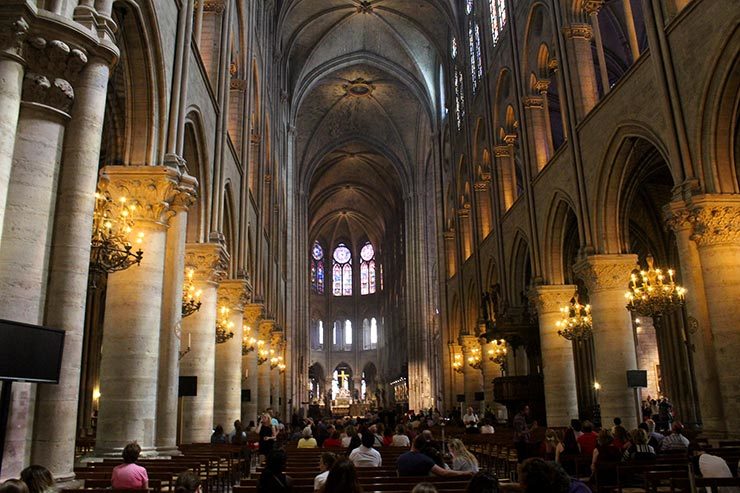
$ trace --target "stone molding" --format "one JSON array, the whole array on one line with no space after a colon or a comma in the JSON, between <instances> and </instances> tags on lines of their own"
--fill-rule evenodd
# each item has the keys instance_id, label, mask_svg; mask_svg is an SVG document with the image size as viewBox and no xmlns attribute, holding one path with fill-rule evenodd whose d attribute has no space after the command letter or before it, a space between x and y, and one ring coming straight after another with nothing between
<instances>
[{"instance_id":1,"label":"stone molding","mask_svg":"<svg viewBox=\"0 0 740 493\"><path fill-rule=\"evenodd\" d=\"M162 224L166 224L171 213L170 206L174 201L180 182L180 173L172 168L164 166L106 166L101 171L101 188L109 193L113 200L117 201L122 197L126 197L127 201L138 205L133 215L134 220L141 221L151 221Z\"/></svg>"},{"instance_id":2,"label":"stone molding","mask_svg":"<svg viewBox=\"0 0 740 493\"><path fill-rule=\"evenodd\" d=\"M692 199L689 206L690 214L688 218L693 226L693 233L691 239L701 246L738 245L740 241L740 198L736 195L731 198L727 197L708 196Z\"/></svg>"},{"instance_id":3,"label":"stone molding","mask_svg":"<svg viewBox=\"0 0 740 493\"><path fill-rule=\"evenodd\" d=\"M22 16L7 24L3 25L0 29L0 56L4 56L16 57L20 59L23 55L25 42L29 31L29 24Z\"/></svg>"},{"instance_id":4,"label":"stone molding","mask_svg":"<svg viewBox=\"0 0 740 493\"><path fill-rule=\"evenodd\" d=\"M512 150L510 145L497 145L493 147L494 153L495 158L512 158Z\"/></svg>"},{"instance_id":5,"label":"stone molding","mask_svg":"<svg viewBox=\"0 0 740 493\"><path fill-rule=\"evenodd\" d=\"M216 243L186 243L185 260L185 269L193 269L194 273L194 280L200 282L209 282L218 283L222 281L226 275L228 268L228 263L229 257L223 245Z\"/></svg>"},{"instance_id":6,"label":"stone molding","mask_svg":"<svg viewBox=\"0 0 740 493\"><path fill-rule=\"evenodd\" d=\"M259 319L261 318L264 307L262 304L253 304L246 304L243 311L244 315L244 321L246 324L251 326L256 324Z\"/></svg>"},{"instance_id":7,"label":"stone molding","mask_svg":"<svg viewBox=\"0 0 740 493\"><path fill-rule=\"evenodd\" d=\"M591 26L587 24L573 24L562 28L563 35L567 39L581 39L590 40L593 35L593 31Z\"/></svg>"},{"instance_id":8,"label":"stone molding","mask_svg":"<svg viewBox=\"0 0 740 493\"><path fill-rule=\"evenodd\" d=\"M460 218L463 219L468 218L470 214L470 207L469 202L465 204L464 203L462 208L458 209L457 213Z\"/></svg>"},{"instance_id":9,"label":"stone molding","mask_svg":"<svg viewBox=\"0 0 740 493\"><path fill-rule=\"evenodd\" d=\"M540 285L529 291L529 297L536 309L538 314L558 312L562 306L567 305L576 292L578 286L572 285Z\"/></svg>"},{"instance_id":10,"label":"stone molding","mask_svg":"<svg viewBox=\"0 0 740 493\"><path fill-rule=\"evenodd\" d=\"M577 276L583 280L590 293L596 293L601 291L616 290L622 290L627 291L631 272L639 267L637 263L637 256L633 254L615 254L613 255L597 255L589 256L578 261L574 266L574 271Z\"/></svg>"},{"instance_id":11,"label":"stone molding","mask_svg":"<svg viewBox=\"0 0 740 493\"><path fill-rule=\"evenodd\" d=\"M28 40L24 49L28 66L23 83L23 101L46 105L66 113L70 113L74 100L74 90L72 84L88 61L87 56L82 50L72 48L64 42L59 40L47 40L41 37L35 37Z\"/></svg>"},{"instance_id":12,"label":"stone molding","mask_svg":"<svg viewBox=\"0 0 740 493\"><path fill-rule=\"evenodd\" d=\"M234 311L243 312L245 306L248 301L248 293L246 283L242 280L236 279L222 280L218 288L218 304L223 305Z\"/></svg>"},{"instance_id":13,"label":"stone molding","mask_svg":"<svg viewBox=\"0 0 740 493\"><path fill-rule=\"evenodd\" d=\"M544 109L544 101L542 97L538 96L527 96L522 98L523 105L525 109Z\"/></svg>"}]
</instances>

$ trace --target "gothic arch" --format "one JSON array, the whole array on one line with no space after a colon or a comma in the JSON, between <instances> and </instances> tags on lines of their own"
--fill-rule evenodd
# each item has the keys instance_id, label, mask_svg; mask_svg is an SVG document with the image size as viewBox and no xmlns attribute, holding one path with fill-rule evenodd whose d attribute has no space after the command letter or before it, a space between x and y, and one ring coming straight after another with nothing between
<instances>
[{"instance_id":1,"label":"gothic arch","mask_svg":"<svg viewBox=\"0 0 740 493\"><path fill-rule=\"evenodd\" d=\"M222 230L225 240L225 246L230 258L229 265L229 278L235 278L237 269L237 255L238 227L237 223L238 217L236 213L237 209L235 205L231 182L227 179L224 186L223 199L224 203L223 205Z\"/></svg>"},{"instance_id":2,"label":"gothic arch","mask_svg":"<svg viewBox=\"0 0 740 493\"><path fill-rule=\"evenodd\" d=\"M565 284L567 276L565 265L569 262L565 249L566 239L574 226L578 230L578 221L575 211L574 203L571 197L563 190L556 190L551 200L545 228L545 243L543 260L545 277L545 282L551 284Z\"/></svg>"},{"instance_id":3,"label":"gothic arch","mask_svg":"<svg viewBox=\"0 0 740 493\"><path fill-rule=\"evenodd\" d=\"M523 295L528 288L531 280L532 267L531 264L531 256L529 252L529 242L525 233L521 230L517 228L512 245L510 259L510 267L509 272L512 272L509 285L509 299L514 307L520 304Z\"/></svg>"},{"instance_id":4,"label":"gothic arch","mask_svg":"<svg viewBox=\"0 0 740 493\"><path fill-rule=\"evenodd\" d=\"M199 107L190 107L186 112L183 156L186 161L186 167L188 174L194 177L198 183L198 196L194 204L188 211L187 242L203 242L206 235L207 222L206 218L210 217L211 191L211 178L210 174L211 168L208 157L207 140L204 133L202 116Z\"/></svg>"}]
</instances>

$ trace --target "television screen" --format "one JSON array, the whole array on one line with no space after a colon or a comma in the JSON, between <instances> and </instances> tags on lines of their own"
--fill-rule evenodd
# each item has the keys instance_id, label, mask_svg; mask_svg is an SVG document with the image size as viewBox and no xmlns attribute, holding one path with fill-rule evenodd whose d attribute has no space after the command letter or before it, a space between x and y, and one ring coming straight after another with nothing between
<instances>
[{"instance_id":1,"label":"television screen","mask_svg":"<svg viewBox=\"0 0 740 493\"><path fill-rule=\"evenodd\" d=\"M64 344L65 331L5 320L0 320L0 380L21 381L44 383L58 383Z\"/></svg>"}]
</instances>

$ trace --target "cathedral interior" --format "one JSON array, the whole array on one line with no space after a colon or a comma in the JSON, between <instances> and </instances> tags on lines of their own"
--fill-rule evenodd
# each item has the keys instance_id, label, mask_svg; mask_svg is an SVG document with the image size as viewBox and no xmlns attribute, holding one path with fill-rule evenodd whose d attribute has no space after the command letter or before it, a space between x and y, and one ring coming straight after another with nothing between
<instances>
[{"instance_id":1,"label":"cathedral interior","mask_svg":"<svg viewBox=\"0 0 740 493\"><path fill-rule=\"evenodd\" d=\"M117 455L133 439L147 455L169 456L181 444L207 442L215 425L254 421L265 409L282 418L313 413L358 414L379 409L452 411L470 405L505 422L526 402L540 423L564 427L573 418L638 422L641 400L666 397L682 422L710 437L740 437L740 188L740 9L735 1L717 0L5 0L0 3L0 320L16 325L0 331L0 379L7 408L0 478L14 477L28 464L45 464L59 481L74 477L75 443L92 439L95 456ZM8 379L12 330L61 329L65 337L56 382Z\"/></svg>"}]
</instances>

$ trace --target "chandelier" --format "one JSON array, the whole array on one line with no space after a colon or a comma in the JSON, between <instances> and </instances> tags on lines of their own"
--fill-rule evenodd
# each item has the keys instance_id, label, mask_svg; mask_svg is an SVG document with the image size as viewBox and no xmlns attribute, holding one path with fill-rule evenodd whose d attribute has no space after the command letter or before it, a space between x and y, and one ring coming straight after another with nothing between
<instances>
[{"instance_id":1,"label":"chandelier","mask_svg":"<svg viewBox=\"0 0 740 493\"><path fill-rule=\"evenodd\" d=\"M234 329L234 323L229 319L230 309L223 305L219 310L220 317L217 321L216 326L216 344L225 343L234 336L233 327Z\"/></svg>"},{"instance_id":2,"label":"chandelier","mask_svg":"<svg viewBox=\"0 0 740 493\"><path fill-rule=\"evenodd\" d=\"M475 369L480 369L482 365L481 351L479 346L470 346L470 354L467 359L468 364Z\"/></svg>"},{"instance_id":3,"label":"chandelier","mask_svg":"<svg viewBox=\"0 0 740 493\"><path fill-rule=\"evenodd\" d=\"M463 373L463 359L462 354L459 353L455 353L454 356L453 360L452 367L454 371L459 373Z\"/></svg>"},{"instance_id":4,"label":"chandelier","mask_svg":"<svg viewBox=\"0 0 740 493\"><path fill-rule=\"evenodd\" d=\"M277 367L280 361L280 359L276 354L275 350L270 348L269 352L270 358L270 369L273 369Z\"/></svg>"},{"instance_id":5,"label":"chandelier","mask_svg":"<svg viewBox=\"0 0 740 493\"><path fill-rule=\"evenodd\" d=\"M257 345L258 365L261 365L268 361L269 355L269 351L265 346L266 342L262 340L258 340Z\"/></svg>"},{"instance_id":6,"label":"chandelier","mask_svg":"<svg viewBox=\"0 0 740 493\"><path fill-rule=\"evenodd\" d=\"M193 282L194 270L190 268L187 273L183 289L182 308L182 317L184 318L194 313L200 309L201 305L200 297L202 293L201 289L197 291Z\"/></svg>"},{"instance_id":7,"label":"chandelier","mask_svg":"<svg viewBox=\"0 0 740 493\"><path fill-rule=\"evenodd\" d=\"M662 270L654 268L654 259L650 253L646 258L648 270L640 270L639 275L632 273L630 277L629 291L625 294L627 301L627 309L643 316L659 318L683 305L686 292L686 289L676 284L673 277L675 272L671 269L667 269L668 277L667 283Z\"/></svg>"},{"instance_id":8,"label":"chandelier","mask_svg":"<svg viewBox=\"0 0 740 493\"><path fill-rule=\"evenodd\" d=\"M576 291L568 306L560 307L561 319L556 322L557 332L559 336L571 341L584 341L589 339L592 335L593 324L591 314L591 305L583 305L579 303L578 294Z\"/></svg>"},{"instance_id":9,"label":"chandelier","mask_svg":"<svg viewBox=\"0 0 740 493\"><path fill-rule=\"evenodd\" d=\"M279 361L277 366L280 373L284 373L286 369L286 366L284 362L283 356L279 356Z\"/></svg>"},{"instance_id":10,"label":"chandelier","mask_svg":"<svg viewBox=\"0 0 740 493\"><path fill-rule=\"evenodd\" d=\"M132 217L136 207L134 203L127 203L126 197L121 197L118 204L106 193L95 193L96 201L93 220L93 227L90 258L91 281L93 288L97 276L124 270L135 264L139 265L144 254L140 248L134 253L130 237L133 230L134 222ZM135 242L141 244L143 237L143 233L139 232L136 237Z\"/></svg>"},{"instance_id":11,"label":"chandelier","mask_svg":"<svg viewBox=\"0 0 740 493\"><path fill-rule=\"evenodd\" d=\"M244 336L243 334L242 349L242 355L246 355L251 352L255 350L255 347L257 342L256 338L250 336L251 329L248 325L243 325L243 330Z\"/></svg>"},{"instance_id":12,"label":"chandelier","mask_svg":"<svg viewBox=\"0 0 740 493\"><path fill-rule=\"evenodd\" d=\"M488 349L487 354L490 361L497 364L501 366L505 365L507 358L508 352L507 343L505 339L495 340L495 339L490 342L493 346L492 348Z\"/></svg>"}]
</instances>

